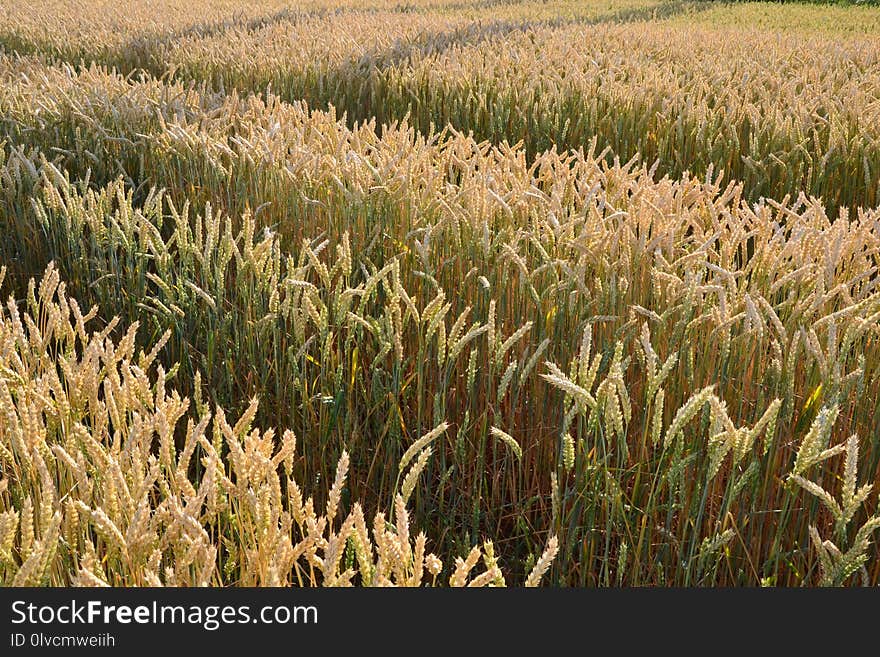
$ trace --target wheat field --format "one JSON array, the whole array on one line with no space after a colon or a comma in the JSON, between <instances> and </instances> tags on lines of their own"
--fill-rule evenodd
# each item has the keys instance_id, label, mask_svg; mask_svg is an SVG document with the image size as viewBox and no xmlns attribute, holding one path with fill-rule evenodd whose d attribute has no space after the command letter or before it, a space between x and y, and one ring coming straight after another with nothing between
<instances>
[{"instance_id":1,"label":"wheat field","mask_svg":"<svg viewBox=\"0 0 880 657\"><path fill-rule=\"evenodd\" d=\"M88 14L73 0L9 1L0 17L0 584L37 586L801 586L880 585L880 413L880 7L658 0L461 0L260 2L163 0L122 12L99 0Z\"/></svg>"}]
</instances>

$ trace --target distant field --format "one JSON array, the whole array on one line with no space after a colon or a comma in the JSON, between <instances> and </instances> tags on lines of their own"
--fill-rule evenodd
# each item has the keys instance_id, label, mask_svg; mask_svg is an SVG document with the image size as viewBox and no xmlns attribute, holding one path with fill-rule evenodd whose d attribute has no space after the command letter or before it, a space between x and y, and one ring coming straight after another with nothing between
<instances>
[{"instance_id":1,"label":"distant field","mask_svg":"<svg viewBox=\"0 0 880 657\"><path fill-rule=\"evenodd\" d=\"M0 311L0 584L427 585L685 586L878 584L880 431L880 8L842 5L654 1L520 2L258 2L166 0L126 11L101 0L87 16L76 2L11 0L0 12L0 254L5 305Z\"/></svg>"},{"instance_id":2,"label":"distant field","mask_svg":"<svg viewBox=\"0 0 880 657\"><path fill-rule=\"evenodd\" d=\"M75 63L97 61L125 74L140 70L185 81L207 81L215 88L258 94L269 88L284 101L304 100L321 109L332 105L351 122L375 119L379 126L407 118L423 133L449 125L480 140L522 142L530 157L549 148L580 148L594 137L625 161L637 156L649 166L658 161L657 173L680 177L686 170L702 178L710 167L744 183L747 198L796 196L801 191L821 198L833 215L841 205L873 207L878 204L880 88L876 29L880 8L693 2L619 3L461 3L448 6L373 4L336 7L325 3L289 10L276 3L250 5L245 11L211 0L205 24L192 24L191 14L172 2L168 11L143 9L122 17L107 8L107 22L93 23L62 3L49 3L58 14L22 11L0 22L0 42L12 50Z\"/></svg>"}]
</instances>

